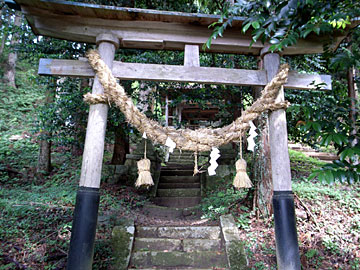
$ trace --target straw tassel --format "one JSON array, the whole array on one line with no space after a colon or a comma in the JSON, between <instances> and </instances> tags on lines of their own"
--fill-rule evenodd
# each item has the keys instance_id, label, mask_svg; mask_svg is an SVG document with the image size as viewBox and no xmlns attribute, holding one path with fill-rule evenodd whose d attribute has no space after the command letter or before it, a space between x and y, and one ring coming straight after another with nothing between
<instances>
[{"instance_id":1,"label":"straw tassel","mask_svg":"<svg viewBox=\"0 0 360 270\"><path fill-rule=\"evenodd\" d=\"M233 182L233 186L236 188L250 188L252 187L252 183L249 177L246 172L247 165L246 161L242 158L242 139L240 135L240 159L236 161L236 175Z\"/></svg>"},{"instance_id":2,"label":"straw tassel","mask_svg":"<svg viewBox=\"0 0 360 270\"><path fill-rule=\"evenodd\" d=\"M151 163L149 159L147 159L146 154L146 138L145 140L144 159L139 160L137 163L138 171L138 175L139 173L137 180L135 184L136 187L145 186L149 187L150 186L154 185L154 184L150 171L150 167Z\"/></svg>"}]
</instances>

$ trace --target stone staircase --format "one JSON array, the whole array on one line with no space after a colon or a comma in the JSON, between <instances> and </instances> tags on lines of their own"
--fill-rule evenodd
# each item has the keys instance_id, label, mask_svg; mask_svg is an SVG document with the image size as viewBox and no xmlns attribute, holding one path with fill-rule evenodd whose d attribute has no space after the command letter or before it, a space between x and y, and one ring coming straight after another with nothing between
<instances>
[{"instance_id":1,"label":"stone staircase","mask_svg":"<svg viewBox=\"0 0 360 270\"><path fill-rule=\"evenodd\" d=\"M188 166L178 165L174 165L174 166L162 168L156 196L154 202L158 205L170 207L182 208L198 205L201 199L200 179L200 175L193 176L193 168Z\"/></svg>"},{"instance_id":2,"label":"stone staircase","mask_svg":"<svg viewBox=\"0 0 360 270\"><path fill-rule=\"evenodd\" d=\"M204 226L162 227L151 227L137 226L136 228L134 244L130 260L129 269L179 269L197 270L214 269L229 269L228 260L225 252L224 241L221 236L221 230L220 226Z\"/></svg>"},{"instance_id":3,"label":"stone staircase","mask_svg":"<svg viewBox=\"0 0 360 270\"><path fill-rule=\"evenodd\" d=\"M199 212L196 206L201 202L201 190L200 175L193 176L194 158L192 152L175 150L173 154L170 157L166 165L161 168L159 183L158 182L156 197L152 199L153 204L144 206L149 215L150 214L160 217L181 218L189 216L193 214L198 214Z\"/></svg>"}]
</instances>

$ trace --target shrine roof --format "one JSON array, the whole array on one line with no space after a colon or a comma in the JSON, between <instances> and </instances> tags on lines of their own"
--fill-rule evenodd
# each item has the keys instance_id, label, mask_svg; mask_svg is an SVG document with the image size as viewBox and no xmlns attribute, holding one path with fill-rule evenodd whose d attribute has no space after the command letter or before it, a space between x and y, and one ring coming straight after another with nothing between
<instances>
[{"instance_id":1,"label":"shrine roof","mask_svg":"<svg viewBox=\"0 0 360 270\"><path fill-rule=\"evenodd\" d=\"M191 13L157 10L110 6L76 2L68 1L44 0L15 0L15 2L21 6L27 6L49 11L59 15L69 15L94 18L127 21L155 21L179 23L183 23L207 26L212 23L217 21L220 17L219 15L215 15L196 13ZM242 23L246 18L242 17L236 17L233 26L235 27Z\"/></svg>"},{"instance_id":2,"label":"shrine roof","mask_svg":"<svg viewBox=\"0 0 360 270\"><path fill-rule=\"evenodd\" d=\"M120 40L120 47L127 48L176 50L183 50L186 43L202 46L208 39L213 31L207 26L216 21L221 17L217 15L200 14L166 11L109 6L75 2L51 0L14 0L20 7L35 34L47 36L79 42L95 43L98 35L104 33L111 33ZM211 48L205 51L210 52L229 53L259 55L261 50L265 45L260 42L256 42L250 48L251 36L240 31L245 18L237 17L233 20L232 27L225 30L224 37L213 40ZM299 40L297 44L284 50L283 55L310 54L323 52L323 44L332 40L332 45L335 49L346 35L347 30L359 24L359 19L343 31L338 31L334 37L311 35L305 40Z\"/></svg>"}]
</instances>

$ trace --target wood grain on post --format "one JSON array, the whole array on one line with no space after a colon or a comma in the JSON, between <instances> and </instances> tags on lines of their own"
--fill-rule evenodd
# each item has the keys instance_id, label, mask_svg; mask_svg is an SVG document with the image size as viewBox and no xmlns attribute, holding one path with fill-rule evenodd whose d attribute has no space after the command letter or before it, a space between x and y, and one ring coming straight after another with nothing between
<instances>
[{"instance_id":1,"label":"wood grain on post","mask_svg":"<svg viewBox=\"0 0 360 270\"><path fill-rule=\"evenodd\" d=\"M197 45L190 45L186 44L184 48L184 67L200 67L199 48L199 46ZM179 124L182 120L182 104L181 104L177 106L177 111Z\"/></svg>"},{"instance_id":2,"label":"wood grain on post","mask_svg":"<svg viewBox=\"0 0 360 270\"><path fill-rule=\"evenodd\" d=\"M286 115L284 110L280 109L269 114L269 131L270 145L271 157L272 175L274 191L291 191L291 179L290 162L288 148L288 137L286 121ZM266 53L263 58L264 69L267 73L267 80L269 81L277 74L280 64L280 58L279 54L273 53L267 53L264 49L261 53ZM284 101L284 88L282 87L277 95L276 102Z\"/></svg>"},{"instance_id":3,"label":"wood grain on post","mask_svg":"<svg viewBox=\"0 0 360 270\"><path fill-rule=\"evenodd\" d=\"M184 60L184 66L191 67L200 67L199 50L199 46L197 45L185 45Z\"/></svg>"},{"instance_id":4,"label":"wood grain on post","mask_svg":"<svg viewBox=\"0 0 360 270\"><path fill-rule=\"evenodd\" d=\"M104 104L96 104L94 105L90 105L84 150L82 164L80 182L80 186L99 188L100 183L103 159L105 136L108 109L108 105ZM111 35L103 34L98 36L97 41L99 54L104 62L108 65L111 70L113 62L116 48L118 45L118 40ZM96 76L95 78L92 90L92 94L103 94L103 89L99 81Z\"/></svg>"},{"instance_id":5,"label":"wood grain on post","mask_svg":"<svg viewBox=\"0 0 360 270\"><path fill-rule=\"evenodd\" d=\"M166 95L165 100L165 126L169 126L169 102L168 95Z\"/></svg>"}]
</instances>

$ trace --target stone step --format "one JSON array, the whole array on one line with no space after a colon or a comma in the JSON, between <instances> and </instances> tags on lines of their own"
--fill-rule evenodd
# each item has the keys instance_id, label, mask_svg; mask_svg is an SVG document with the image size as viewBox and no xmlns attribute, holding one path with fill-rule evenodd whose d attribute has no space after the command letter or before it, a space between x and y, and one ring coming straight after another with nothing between
<instances>
[{"instance_id":1,"label":"stone step","mask_svg":"<svg viewBox=\"0 0 360 270\"><path fill-rule=\"evenodd\" d=\"M193 197L200 196L201 194L200 188L184 188L166 189L160 189L160 187L157 191L157 196L160 197Z\"/></svg>"},{"instance_id":2,"label":"stone step","mask_svg":"<svg viewBox=\"0 0 360 270\"><path fill-rule=\"evenodd\" d=\"M188 175L188 176L170 175L165 175L167 176L161 175L160 178L160 183L199 183L200 180L198 175L196 176Z\"/></svg>"},{"instance_id":3,"label":"stone step","mask_svg":"<svg viewBox=\"0 0 360 270\"><path fill-rule=\"evenodd\" d=\"M168 251L166 252L175 251L193 252L198 251L221 251L222 247L220 239L177 239L155 238L136 238L134 245L134 251Z\"/></svg>"},{"instance_id":4,"label":"stone step","mask_svg":"<svg viewBox=\"0 0 360 270\"><path fill-rule=\"evenodd\" d=\"M167 183L160 182L158 185L158 188L163 189L169 189L174 188L172 189L179 188L200 188L200 183Z\"/></svg>"},{"instance_id":5,"label":"stone step","mask_svg":"<svg viewBox=\"0 0 360 270\"><path fill-rule=\"evenodd\" d=\"M183 166L194 166L192 161L180 161L182 162L176 161L169 161L165 164L168 166L176 166L180 165Z\"/></svg>"},{"instance_id":6,"label":"stone step","mask_svg":"<svg viewBox=\"0 0 360 270\"><path fill-rule=\"evenodd\" d=\"M188 151L181 151L174 149L173 153L170 153L170 156L180 156L178 155L185 156L193 156L194 154L194 152Z\"/></svg>"},{"instance_id":7,"label":"stone step","mask_svg":"<svg viewBox=\"0 0 360 270\"><path fill-rule=\"evenodd\" d=\"M183 250L186 252L206 251L221 251L222 248L221 239L183 239L182 242L183 246Z\"/></svg>"},{"instance_id":8,"label":"stone step","mask_svg":"<svg viewBox=\"0 0 360 270\"><path fill-rule=\"evenodd\" d=\"M171 159L170 157L167 163L168 164L172 162L173 163L179 162L180 163L185 163L194 164L194 159L192 158L183 158L185 157L180 158L174 157L176 158L171 157Z\"/></svg>"},{"instance_id":9,"label":"stone step","mask_svg":"<svg viewBox=\"0 0 360 270\"><path fill-rule=\"evenodd\" d=\"M185 154L180 154L182 155L178 154L171 154L169 157L169 159L180 158L186 159L190 159L194 160L194 154L192 153L187 154L187 153Z\"/></svg>"},{"instance_id":10,"label":"stone step","mask_svg":"<svg viewBox=\"0 0 360 270\"><path fill-rule=\"evenodd\" d=\"M193 176L193 165L192 167L190 166L189 168L169 167L162 167L161 170L161 175L164 176Z\"/></svg>"},{"instance_id":11,"label":"stone step","mask_svg":"<svg viewBox=\"0 0 360 270\"><path fill-rule=\"evenodd\" d=\"M136 251L169 251L167 252L174 251L181 251L182 249L182 240L178 239L153 238L136 238L134 244L134 246L133 250Z\"/></svg>"},{"instance_id":12,"label":"stone step","mask_svg":"<svg viewBox=\"0 0 360 270\"><path fill-rule=\"evenodd\" d=\"M175 218L182 218L186 217L191 216L201 217L201 210L197 207L178 208L174 207L168 207L156 205L149 204L145 204L143 207L143 211L148 215L154 217Z\"/></svg>"},{"instance_id":13,"label":"stone step","mask_svg":"<svg viewBox=\"0 0 360 270\"><path fill-rule=\"evenodd\" d=\"M225 268L228 267L227 260L226 256L224 252L205 251L189 252L183 252L175 251L169 252L143 251L133 252L131 259L130 265L137 267L198 267L202 268L213 267L211 268L221 267Z\"/></svg>"},{"instance_id":14,"label":"stone step","mask_svg":"<svg viewBox=\"0 0 360 270\"><path fill-rule=\"evenodd\" d=\"M201 200L201 197L155 197L153 200L154 203L161 206L172 207L183 208L195 206L199 204Z\"/></svg>"},{"instance_id":15,"label":"stone step","mask_svg":"<svg viewBox=\"0 0 360 270\"><path fill-rule=\"evenodd\" d=\"M161 227L155 226L136 226L136 238L157 238L180 239L207 239L220 240L220 226L191 226L173 227L159 226Z\"/></svg>"}]
</instances>

